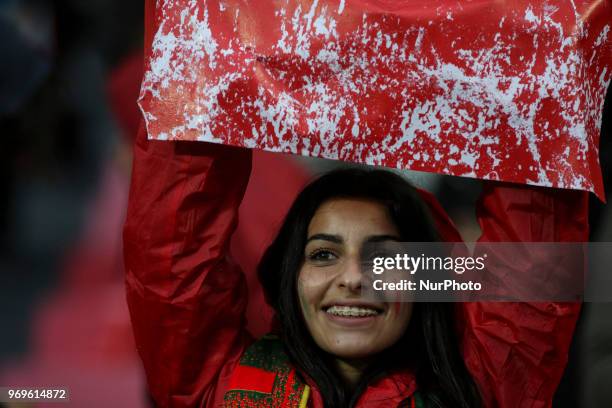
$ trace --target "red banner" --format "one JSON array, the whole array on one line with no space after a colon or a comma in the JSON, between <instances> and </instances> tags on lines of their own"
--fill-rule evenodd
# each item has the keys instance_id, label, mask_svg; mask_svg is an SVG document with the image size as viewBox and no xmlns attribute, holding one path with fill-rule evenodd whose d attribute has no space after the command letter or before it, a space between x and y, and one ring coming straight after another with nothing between
<instances>
[{"instance_id":1,"label":"red banner","mask_svg":"<svg viewBox=\"0 0 612 408\"><path fill-rule=\"evenodd\" d=\"M267 0L249 1L157 0L156 31L139 100L151 139L198 140L452 175L592 191L604 196L598 158L598 143L605 92L612 77L612 5L609 0L503 1L435 1L365 0L343 1Z\"/></svg>"}]
</instances>

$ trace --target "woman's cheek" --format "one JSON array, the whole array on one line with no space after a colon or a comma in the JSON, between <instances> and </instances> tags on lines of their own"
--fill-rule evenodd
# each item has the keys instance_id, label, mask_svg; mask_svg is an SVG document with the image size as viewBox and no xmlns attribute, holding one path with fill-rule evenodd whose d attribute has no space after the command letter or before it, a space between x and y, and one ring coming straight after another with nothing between
<instances>
[{"instance_id":1,"label":"woman's cheek","mask_svg":"<svg viewBox=\"0 0 612 408\"><path fill-rule=\"evenodd\" d=\"M298 281L298 295L301 307L302 313L305 319L308 323L310 316L311 318L312 313L309 307L310 303L308 299L307 291L304 286L300 278Z\"/></svg>"},{"instance_id":2,"label":"woman's cheek","mask_svg":"<svg viewBox=\"0 0 612 408\"><path fill-rule=\"evenodd\" d=\"M402 327L401 334L406 330L409 323L412 317L413 303L401 302L403 303L397 302L393 304L395 314L395 319L398 320L398 326Z\"/></svg>"},{"instance_id":3,"label":"woman's cheek","mask_svg":"<svg viewBox=\"0 0 612 408\"><path fill-rule=\"evenodd\" d=\"M326 290L329 286L329 276L322 271L321 268L303 267L298 277L298 293L303 313L306 320L319 307L325 296Z\"/></svg>"}]
</instances>

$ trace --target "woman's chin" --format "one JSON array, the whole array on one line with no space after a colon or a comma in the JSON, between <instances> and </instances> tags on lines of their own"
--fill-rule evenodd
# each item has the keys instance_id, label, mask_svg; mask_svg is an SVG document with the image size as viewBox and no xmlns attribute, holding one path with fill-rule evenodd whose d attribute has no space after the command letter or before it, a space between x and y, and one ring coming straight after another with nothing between
<instances>
[{"instance_id":1,"label":"woman's chin","mask_svg":"<svg viewBox=\"0 0 612 408\"><path fill-rule=\"evenodd\" d=\"M342 335L329 337L327 343L323 348L329 353L338 358L347 360L362 359L371 357L379 353L390 345L382 344L370 338L361 338L358 336L352 335L348 336Z\"/></svg>"}]
</instances>

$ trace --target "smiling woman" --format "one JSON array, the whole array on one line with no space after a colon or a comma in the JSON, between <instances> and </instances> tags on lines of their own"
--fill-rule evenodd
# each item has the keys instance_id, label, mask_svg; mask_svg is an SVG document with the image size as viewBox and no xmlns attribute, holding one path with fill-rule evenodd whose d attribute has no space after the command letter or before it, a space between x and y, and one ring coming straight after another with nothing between
<instances>
[{"instance_id":1,"label":"smiling woman","mask_svg":"<svg viewBox=\"0 0 612 408\"><path fill-rule=\"evenodd\" d=\"M319 208L310 222L304 261L298 276L298 294L305 323L316 344L325 351L341 359L360 360L376 355L396 343L405 331L410 319L412 308L408 302L392 308L387 302L369 303L361 299L361 250L368 241L390 239L401 242L400 233L391 220L386 208L377 202L363 199L330 199ZM341 372L348 383L357 383L354 379Z\"/></svg>"},{"instance_id":2,"label":"smiling woman","mask_svg":"<svg viewBox=\"0 0 612 408\"><path fill-rule=\"evenodd\" d=\"M436 401L439 406L479 407L479 397L474 384L463 363L454 333L452 308L441 304L416 305L382 300L374 303L361 298L361 262L365 245L373 242L396 241L426 242L439 240L434 221L418 191L399 176L386 171L349 169L336 171L323 176L304 189L291 208L276 239L265 254L259 268L259 276L264 286L268 302L275 308L280 324L281 339L290 360L300 374L317 389L326 407L343 407L356 405L369 385L382 378L398 382L396 400L409 402L415 393L412 383L399 378L400 374L413 377L417 373L420 393L425 401ZM442 341L425 341L434 338Z\"/></svg>"},{"instance_id":3,"label":"smiling woman","mask_svg":"<svg viewBox=\"0 0 612 408\"><path fill-rule=\"evenodd\" d=\"M535 125L513 129L513 123L526 123L521 116L533 87L515 76L543 71L506 64L506 51L493 51L509 69L500 85L522 82L524 91L514 102L498 97L500 89L489 92L490 70L474 75L481 49L489 49L501 29L509 38L509 50L540 37L539 58L523 58L541 66L550 51L574 52L574 47L561 47L541 32L557 32L560 25L546 17L552 26L533 29L534 10L547 11L525 1L520 7L525 13L496 5L500 19L488 19L487 37L471 29L482 25L482 15L495 1L481 1L476 9L460 6L452 16L427 1L437 20L403 14L388 41L357 41L352 28L337 45L346 48L344 62L333 60L339 76L317 68L302 70L303 57L285 59L293 68L269 65L285 54L284 46L251 58L256 49L278 34L279 44L288 44L278 29L303 20L294 37L300 51L312 19L318 2L232 2L250 12L237 14L228 1L147 1L146 53L149 62L140 102L146 122L136 139L130 198L124 233L127 294L137 347L144 364L151 393L158 407L276 407L280 408L493 407L497 408L550 407L562 374L580 305L567 303L395 303L384 298L376 302L360 299L359 259L363 246L372 240L431 241L458 241L462 239L435 199L391 173L380 171L340 171L321 177L300 193L260 264L258 274L276 319L273 334L254 340L246 329L247 290L245 276L232 260L229 249L251 168L251 151L198 142L152 141L180 137L286 151L301 152L385 163L439 172L482 177L500 177L508 181L554 183L569 165L566 159L555 161L546 172L529 160L536 153L522 141L532 141L537 123L546 124L550 111L575 112L575 123L584 124L584 104L541 104L542 114L526 118ZM587 193L484 182L477 210L483 242L587 242ZM534 266L569 277L572 265L547 265L535 249L527 244L521 246L521 262L508 261L508 254L489 252L487 275L496 282L528 276ZM381 2L342 2L338 12L363 25L363 38L380 38L390 20L382 13L363 15L362 6ZM394 57L398 75L386 82L363 81L382 68L387 73L390 53L418 50L418 58ZM329 125L327 97L346 87L349 99L337 98L342 116L337 129ZM576 88L574 81L550 83L535 75L529 80L542 90L540 97ZM566 148L544 128L539 153ZM238 20L238 32L266 41L254 44L231 40L234 30L225 23ZM449 110L444 96L454 85L467 99ZM566 2L555 16L567 22L577 17L573 2ZM243 30L253 28L250 16L268 15L260 36ZM576 184L571 177L556 185L598 184L588 176ZM274 11L279 4L292 4L299 14ZM486 123L490 130L464 122L467 110L476 124ZM211 42L215 18L222 34ZM594 132L596 111L587 118ZM390 103L393 93L408 100ZM315 85L309 95L303 77ZM395 135L397 144L387 143L386 135ZM516 32L530 32L517 43ZM559 44L572 38L555 34ZM475 163L473 153L480 152L481 163ZM583 160L583 171L594 160ZM413 2L402 2L416 12Z\"/></svg>"},{"instance_id":4,"label":"smiling woman","mask_svg":"<svg viewBox=\"0 0 612 408\"><path fill-rule=\"evenodd\" d=\"M260 262L258 272L268 302L277 313L274 334L255 341L245 329L246 291L245 277L231 260L228 249L251 167L251 151L197 142L150 142L142 129L136 141L131 193L124 235L127 293L137 345L145 367L151 392L159 407L406 407L508 407L549 406L563 371L579 305L550 303L396 303L382 299L376 302L360 299L360 257L365 245L374 241L455 241L461 238L432 196L413 187L396 174L378 170L341 170L325 175L306 187L297 197L277 235ZM586 241L586 193L484 183L478 214L484 241ZM525 246L520 270L513 264L486 271L500 277L529 272L530 259L529 246Z\"/></svg>"}]
</instances>

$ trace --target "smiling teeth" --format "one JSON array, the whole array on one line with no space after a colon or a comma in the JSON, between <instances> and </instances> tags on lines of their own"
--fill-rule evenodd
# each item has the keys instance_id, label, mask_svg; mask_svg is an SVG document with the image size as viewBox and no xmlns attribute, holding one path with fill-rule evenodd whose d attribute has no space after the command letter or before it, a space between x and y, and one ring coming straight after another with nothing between
<instances>
[{"instance_id":1,"label":"smiling teeth","mask_svg":"<svg viewBox=\"0 0 612 408\"><path fill-rule=\"evenodd\" d=\"M367 308L356 307L344 306L332 306L326 310L327 313L338 316L349 317L359 317L374 316L379 314L378 310Z\"/></svg>"}]
</instances>

